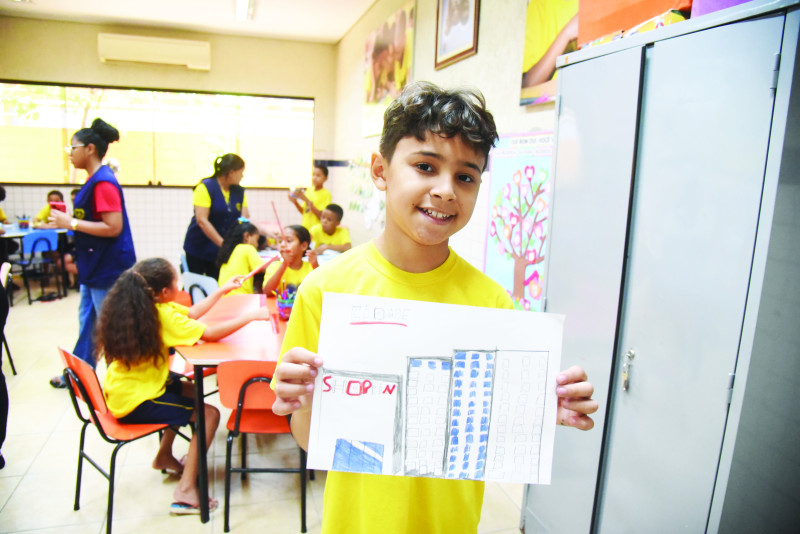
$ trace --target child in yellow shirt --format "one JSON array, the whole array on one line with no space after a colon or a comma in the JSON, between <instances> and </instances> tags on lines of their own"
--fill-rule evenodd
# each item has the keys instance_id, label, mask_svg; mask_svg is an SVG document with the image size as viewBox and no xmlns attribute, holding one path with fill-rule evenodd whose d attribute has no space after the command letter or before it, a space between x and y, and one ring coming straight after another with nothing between
<instances>
[{"instance_id":1,"label":"child in yellow shirt","mask_svg":"<svg viewBox=\"0 0 800 534\"><path fill-rule=\"evenodd\" d=\"M420 82L408 86L386 110L379 152L371 156L370 174L377 189L386 193L386 227L376 239L353 249L336 261L310 274L297 293L272 383L277 397L272 409L278 415L291 414L292 434L300 446L307 449L311 417L311 400L323 360L317 353L323 295L327 292L368 295L477 306L512 309L511 299L501 286L457 255L449 246L449 238L468 223L473 212L490 150L498 137L495 124L481 94L463 90L443 90L430 83ZM379 532L436 534L478 532L485 483L473 480L452 480L427 477L405 477L331 471L327 473L321 533L342 533L353 534ZM589 415L597 410L597 402L591 399L594 390L583 369L575 365L557 376L558 423L586 430L594 425ZM436 324L431 324L430 336L437 335Z\"/></svg>"},{"instance_id":2,"label":"child in yellow shirt","mask_svg":"<svg viewBox=\"0 0 800 534\"><path fill-rule=\"evenodd\" d=\"M320 218L323 207L331 203L332 199L331 193L328 189L324 188L324 184L327 180L329 171L326 165L319 164L314 166L312 174L312 187L309 189L298 188L289 192L289 199L292 203L302 215L302 226L308 229L320 222Z\"/></svg>"},{"instance_id":3,"label":"child in yellow shirt","mask_svg":"<svg viewBox=\"0 0 800 534\"><path fill-rule=\"evenodd\" d=\"M64 209L59 211L66 211L66 207L64 204L64 198L62 193L57 190L53 190L47 193L47 203L38 213L33 220L33 224L34 228L49 224L49 219L51 211L51 203L60 203Z\"/></svg>"},{"instance_id":4,"label":"child in yellow shirt","mask_svg":"<svg viewBox=\"0 0 800 534\"><path fill-rule=\"evenodd\" d=\"M257 227L248 221L242 220L234 225L227 233L219 250L217 261L219 268L219 275L218 282L220 286L237 277L246 275L264 263L263 259L259 256L257 248L260 235ZM254 292L253 278L242 281L241 286L229 292L229 294L246 294Z\"/></svg>"},{"instance_id":5,"label":"child in yellow shirt","mask_svg":"<svg viewBox=\"0 0 800 534\"><path fill-rule=\"evenodd\" d=\"M195 420L194 386L180 379L180 375L170 373L168 351L171 346L193 344L200 340L213 341L226 336L253 320L269 320L269 308L262 307L224 322L210 326L198 321L224 294L239 286L235 280L220 288L205 299L189 308L173 302L179 293L177 272L169 262L160 257L141 261L122 273L105 298L97 327L97 353L106 359L107 369L104 381L104 395L111 413L122 422L132 424L164 423L181 426ZM197 436L192 436L186 461L183 465L171 454L175 431L168 429L164 433L159 450L152 465L155 470L169 469L183 473L174 494L170 512L177 515L196 513L200 507L197 481L198 451ZM211 444L221 415L216 407L205 403L206 443ZM132 317L132 310L139 310L140 315ZM208 504L213 509L218 503L213 501Z\"/></svg>"},{"instance_id":6,"label":"child in yellow shirt","mask_svg":"<svg viewBox=\"0 0 800 534\"><path fill-rule=\"evenodd\" d=\"M275 291L282 285L292 285L297 287L310 272L318 266L314 252L309 254L309 262L303 259L310 246L310 235L307 229L300 225L291 225L284 228L284 236L281 241L280 252L283 261L271 263L265 270L263 292L268 295Z\"/></svg>"},{"instance_id":7,"label":"child in yellow shirt","mask_svg":"<svg viewBox=\"0 0 800 534\"><path fill-rule=\"evenodd\" d=\"M343 215L343 210L338 204L330 204L321 212L320 224L314 225L310 230L311 239L314 245L314 253L318 254L328 250L332 250L338 252L344 252L352 247L348 228L340 226Z\"/></svg>"}]
</instances>

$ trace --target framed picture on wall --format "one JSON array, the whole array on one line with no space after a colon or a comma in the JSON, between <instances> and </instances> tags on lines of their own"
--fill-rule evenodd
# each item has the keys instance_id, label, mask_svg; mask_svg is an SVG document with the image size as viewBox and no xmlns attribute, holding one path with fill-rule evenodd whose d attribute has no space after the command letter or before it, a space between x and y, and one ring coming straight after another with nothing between
<instances>
[{"instance_id":1,"label":"framed picture on wall","mask_svg":"<svg viewBox=\"0 0 800 534\"><path fill-rule=\"evenodd\" d=\"M477 53L478 39L479 0L437 0L437 21L435 67L438 70Z\"/></svg>"}]
</instances>

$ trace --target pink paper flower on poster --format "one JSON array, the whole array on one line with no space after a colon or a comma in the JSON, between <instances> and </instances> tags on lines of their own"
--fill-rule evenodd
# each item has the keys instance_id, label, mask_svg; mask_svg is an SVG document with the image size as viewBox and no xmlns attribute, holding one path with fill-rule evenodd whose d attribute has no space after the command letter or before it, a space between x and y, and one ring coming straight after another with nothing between
<instances>
[{"instance_id":1,"label":"pink paper flower on poster","mask_svg":"<svg viewBox=\"0 0 800 534\"><path fill-rule=\"evenodd\" d=\"M529 183L532 183L532 181L535 175L535 167L533 166L527 166L524 168L525 176L526 178Z\"/></svg>"},{"instance_id":2,"label":"pink paper flower on poster","mask_svg":"<svg viewBox=\"0 0 800 534\"><path fill-rule=\"evenodd\" d=\"M520 185L521 179L521 174L519 170L515 172L512 179L514 184L518 186Z\"/></svg>"}]
</instances>

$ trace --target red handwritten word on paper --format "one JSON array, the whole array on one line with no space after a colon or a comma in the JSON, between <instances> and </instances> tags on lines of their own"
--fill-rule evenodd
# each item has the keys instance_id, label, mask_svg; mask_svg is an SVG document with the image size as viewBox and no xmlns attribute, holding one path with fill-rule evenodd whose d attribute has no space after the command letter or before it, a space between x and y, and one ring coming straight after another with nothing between
<instances>
[{"instance_id":1,"label":"red handwritten word on paper","mask_svg":"<svg viewBox=\"0 0 800 534\"><path fill-rule=\"evenodd\" d=\"M325 375L322 380L323 384L323 394L328 392L344 394L348 396L377 395L394 395L397 385L396 383L382 382L373 383L370 379L355 379L330 375Z\"/></svg>"},{"instance_id":2,"label":"red handwritten word on paper","mask_svg":"<svg viewBox=\"0 0 800 534\"><path fill-rule=\"evenodd\" d=\"M410 311L408 308L400 307L391 307L364 305L360 305L351 307L350 320L350 325L373 325L377 324L403 326L407 326Z\"/></svg>"}]
</instances>

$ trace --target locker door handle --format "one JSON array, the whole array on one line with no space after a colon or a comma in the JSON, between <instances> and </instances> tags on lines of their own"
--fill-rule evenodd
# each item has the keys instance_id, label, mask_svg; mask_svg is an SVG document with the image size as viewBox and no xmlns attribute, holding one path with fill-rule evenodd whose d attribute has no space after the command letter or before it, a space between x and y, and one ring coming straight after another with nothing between
<instances>
[{"instance_id":1,"label":"locker door handle","mask_svg":"<svg viewBox=\"0 0 800 534\"><path fill-rule=\"evenodd\" d=\"M635 357L635 353L634 349L629 349L623 357L622 376L622 387L623 391L627 391L629 387L630 381L630 372L632 365L632 361Z\"/></svg>"}]
</instances>

